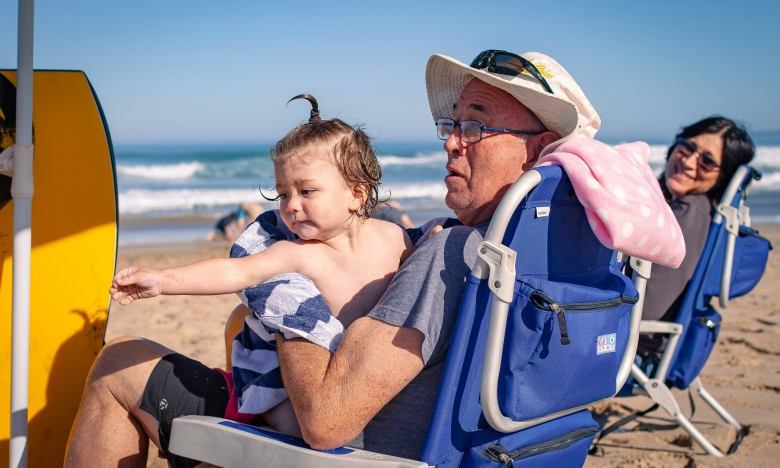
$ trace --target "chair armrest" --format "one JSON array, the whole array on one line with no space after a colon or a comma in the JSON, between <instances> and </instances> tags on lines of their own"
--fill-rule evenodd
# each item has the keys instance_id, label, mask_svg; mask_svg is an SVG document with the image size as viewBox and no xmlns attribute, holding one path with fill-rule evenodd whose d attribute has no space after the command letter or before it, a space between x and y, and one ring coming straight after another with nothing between
<instances>
[{"instance_id":1,"label":"chair armrest","mask_svg":"<svg viewBox=\"0 0 780 468\"><path fill-rule=\"evenodd\" d=\"M683 325L673 322L642 320L640 324L640 333L660 333L674 335L680 335L683 331Z\"/></svg>"},{"instance_id":2,"label":"chair armrest","mask_svg":"<svg viewBox=\"0 0 780 468\"><path fill-rule=\"evenodd\" d=\"M658 367L655 372L655 378L664 381L679 340L684 330L683 325L673 322L643 320L640 324L640 333L655 333L670 334L669 339L664 352L658 364Z\"/></svg>"},{"instance_id":3,"label":"chair armrest","mask_svg":"<svg viewBox=\"0 0 780 468\"><path fill-rule=\"evenodd\" d=\"M228 468L236 468L265 466L284 467L356 468L360 467L377 468L429 468L425 463L417 461L345 447L326 451L313 450L300 438L219 418L203 416L186 416L173 420L169 450L174 454Z\"/></svg>"}]
</instances>

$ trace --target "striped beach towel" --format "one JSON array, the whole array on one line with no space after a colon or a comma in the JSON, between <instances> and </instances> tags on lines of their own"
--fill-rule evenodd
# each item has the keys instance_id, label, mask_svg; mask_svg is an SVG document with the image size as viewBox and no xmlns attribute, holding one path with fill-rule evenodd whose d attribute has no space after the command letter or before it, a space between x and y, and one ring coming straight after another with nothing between
<instances>
[{"instance_id":1,"label":"striped beach towel","mask_svg":"<svg viewBox=\"0 0 780 468\"><path fill-rule=\"evenodd\" d=\"M238 412L246 414L260 414L276 406L288 397L282 383L276 346L276 332L280 333L286 338L304 338L332 352L336 350L344 332L343 325L334 317L321 293L309 278L297 273L287 273L276 276L264 283L246 289L239 294L242 300L252 311L252 316L246 318L243 330L234 340L232 354L232 372L235 390L238 398ZM283 240L293 241L297 238L282 221L277 210L270 210L259 216L241 235L231 249L230 258L239 258L260 252L270 247L273 243Z\"/></svg>"},{"instance_id":2,"label":"striped beach towel","mask_svg":"<svg viewBox=\"0 0 780 468\"><path fill-rule=\"evenodd\" d=\"M246 289L238 294L241 299L252 311L252 316L246 318L243 330L234 338L232 354L232 373L235 395L231 395L231 401L236 400L236 407L229 410L251 415L263 413L285 400L287 395L282 382L276 348L276 332L282 333L285 338L304 338L332 352L336 351L344 332L343 326L332 314L321 293L307 276L295 273L287 273L276 276L267 282ZM278 210L269 210L259 216L241 235L231 249L230 258L239 258L265 250L274 243L283 240L292 241L298 238L282 221ZM456 218L436 218L419 227L405 230L417 249L427 240L433 227L438 225L446 228L461 224Z\"/></svg>"}]
</instances>

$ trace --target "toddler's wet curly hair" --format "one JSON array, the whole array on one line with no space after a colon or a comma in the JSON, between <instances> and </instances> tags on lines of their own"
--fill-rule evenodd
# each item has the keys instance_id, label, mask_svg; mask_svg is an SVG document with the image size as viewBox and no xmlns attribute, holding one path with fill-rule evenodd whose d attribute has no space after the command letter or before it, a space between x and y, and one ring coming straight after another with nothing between
<instances>
[{"instance_id":1,"label":"toddler's wet curly hair","mask_svg":"<svg viewBox=\"0 0 780 468\"><path fill-rule=\"evenodd\" d=\"M385 201L379 199L379 188L382 175L382 170L369 137L360 125L353 127L339 119L320 120L317 101L311 95L303 94L292 99L304 98L312 103L311 117L308 122L294 128L270 149L270 157L274 164L283 162L286 158L307 147L333 144L333 161L349 187L359 187L366 196L364 203L355 213L359 217L369 219L379 203ZM279 200L275 198L268 200Z\"/></svg>"}]
</instances>

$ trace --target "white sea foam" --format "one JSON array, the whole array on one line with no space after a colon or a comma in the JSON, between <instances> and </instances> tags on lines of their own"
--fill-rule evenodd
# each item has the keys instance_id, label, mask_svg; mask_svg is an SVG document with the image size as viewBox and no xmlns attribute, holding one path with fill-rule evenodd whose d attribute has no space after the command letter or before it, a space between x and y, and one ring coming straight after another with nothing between
<instances>
[{"instance_id":1,"label":"white sea foam","mask_svg":"<svg viewBox=\"0 0 780 468\"><path fill-rule=\"evenodd\" d=\"M390 196L394 199L420 199L425 198L430 199L434 199L443 201L447 193L446 185L442 182L408 183L409 184L398 183L382 185L380 189L380 194L384 196L386 192L390 192Z\"/></svg>"},{"instance_id":2,"label":"white sea foam","mask_svg":"<svg viewBox=\"0 0 780 468\"><path fill-rule=\"evenodd\" d=\"M165 189L161 190L131 189L119 193L119 208L120 214L137 214L149 212L162 211L192 210L197 207L236 206L243 202L251 201L260 202L262 199L257 189Z\"/></svg>"},{"instance_id":3,"label":"white sea foam","mask_svg":"<svg viewBox=\"0 0 780 468\"><path fill-rule=\"evenodd\" d=\"M413 157L403 157L391 155L381 156L379 158L381 166L401 165L421 165L447 163L447 154L443 151L439 152L429 153L418 153Z\"/></svg>"},{"instance_id":4,"label":"white sea foam","mask_svg":"<svg viewBox=\"0 0 780 468\"><path fill-rule=\"evenodd\" d=\"M652 166L656 164L661 164L665 163L668 149L668 146L664 145L650 145L651 153L648 163Z\"/></svg>"},{"instance_id":5,"label":"white sea foam","mask_svg":"<svg viewBox=\"0 0 780 468\"><path fill-rule=\"evenodd\" d=\"M119 193L119 204L120 214L124 215L166 211L190 211L197 208L227 207L237 205L243 202L251 201L264 202L257 189L163 189L159 190L141 189L130 189ZM394 184L382 185L379 192L382 197L389 195L394 199L431 199L443 201L447 191L445 184L441 182L423 182L425 183Z\"/></svg>"},{"instance_id":6,"label":"white sea foam","mask_svg":"<svg viewBox=\"0 0 780 468\"><path fill-rule=\"evenodd\" d=\"M177 164L165 165L138 165L130 166L118 165L116 169L119 174L148 179L165 180L178 180L191 178L198 172L205 170L206 166L200 162L194 161L192 162L181 162Z\"/></svg>"},{"instance_id":7,"label":"white sea foam","mask_svg":"<svg viewBox=\"0 0 780 468\"><path fill-rule=\"evenodd\" d=\"M771 173L764 173L762 179L758 181L753 182L751 190L760 191L775 191L780 190L780 172L775 172Z\"/></svg>"},{"instance_id":8,"label":"white sea foam","mask_svg":"<svg viewBox=\"0 0 780 468\"><path fill-rule=\"evenodd\" d=\"M750 164L755 167L776 168L780 168L780 146L759 146L756 150L756 155L754 159Z\"/></svg>"}]
</instances>

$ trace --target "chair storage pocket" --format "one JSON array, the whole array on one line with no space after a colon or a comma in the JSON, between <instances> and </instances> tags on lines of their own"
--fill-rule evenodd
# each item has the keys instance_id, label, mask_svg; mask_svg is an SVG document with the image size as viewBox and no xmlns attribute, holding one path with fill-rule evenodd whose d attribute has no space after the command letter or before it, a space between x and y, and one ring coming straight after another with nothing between
<instances>
[{"instance_id":1,"label":"chair storage pocket","mask_svg":"<svg viewBox=\"0 0 780 468\"><path fill-rule=\"evenodd\" d=\"M528 420L587 404L613 396L616 391L616 376L628 342L630 322L630 309L636 301L636 291L629 282L616 281L612 289L600 289L573 284L528 278L522 278L517 281L515 298L508 321L502 362L498 385L498 401L502 413L515 420Z\"/></svg>"},{"instance_id":2,"label":"chair storage pocket","mask_svg":"<svg viewBox=\"0 0 780 468\"><path fill-rule=\"evenodd\" d=\"M599 428L588 412L579 412L572 415L518 432L509 434L502 434L492 429L484 429L474 433L471 439L472 445L464 454L460 467L481 468L511 467L515 468L545 466L566 467L579 467L583 465L589 448Z\"/></svg>"},{"instance_id":3,"label":"chair storage pocket","mask_svg":"<svg viewBox=\"0 0 780 468\"><path fill-rule=\"evenodd\" d=\"M689 385L699 374L706 363L715 344L720 330L721 316L712 306L708 305L704 311L695 311L688 327L684 332L684 338L673 369L669 374L669 379L676 388L686 389Z\"/></svg>"},{"instance_id":4,"label":"chair storage pocket","mask_svg":"<svg viewBox=\"0 0 780 468\"><path fill-rule=\"evenodd\" d=\"M740 297L750 292L760 281L767 265L769 252L772 248L771 243L765 238L759 235L757 230L740 225L738 237L735 242L731 279L730 284L729 299ZM724 248L720 248L711 263L712 267L708 273L702 291L704 295L720 296L720 286L723 266Z\"/></svg>"}]
</instances>

